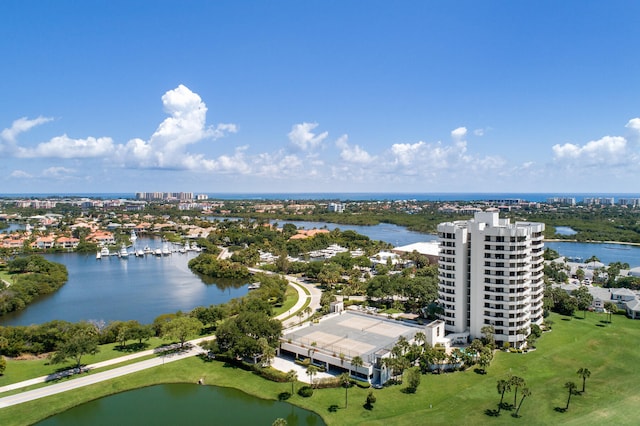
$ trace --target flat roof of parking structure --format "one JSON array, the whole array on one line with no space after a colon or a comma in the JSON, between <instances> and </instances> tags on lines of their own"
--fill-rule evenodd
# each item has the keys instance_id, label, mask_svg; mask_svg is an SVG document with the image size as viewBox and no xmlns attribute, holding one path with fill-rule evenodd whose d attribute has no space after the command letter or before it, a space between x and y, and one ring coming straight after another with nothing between
<instances>
[{"instance_id":1,"label":"flat roof of parking structure","mask_svg":"<svg viewBox=\"0 0 640 426\"><path fill-rule=\"evenodd\" d=\"M374 354L382 349L391 349L401 335L409 340L413 339L416 333L424 330L424 327L413 325L379 316L349 311L343 311L342 313L326 317L319 322L284 334L283 339L294 345L331 354L343 354L349 358L360 356L364 361L369 363L374 361Z\"/></svg>"}]
</instances>

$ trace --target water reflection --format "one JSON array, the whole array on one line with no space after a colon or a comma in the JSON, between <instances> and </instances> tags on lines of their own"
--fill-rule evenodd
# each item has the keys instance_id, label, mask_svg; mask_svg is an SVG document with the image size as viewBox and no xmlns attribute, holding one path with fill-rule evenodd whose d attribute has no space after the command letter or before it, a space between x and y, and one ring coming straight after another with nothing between
<instances>
[{"instance_id":1,"label":"water reflection","mask_svg":"<svg viewBox=\"0 0 640 426\"><path fill-rule=\"evenodd\" d=\"M284 402L259 399L235 389L210 386L202 386L187 384L166 384L139 389L110 396L86 403L49 418L37 424L45 426L99 425L177 424L198 425L271 425L276 418L285 418L290 426L301 425L320 426L326 423L316 414Z\"/></svg>"}]
</instances>

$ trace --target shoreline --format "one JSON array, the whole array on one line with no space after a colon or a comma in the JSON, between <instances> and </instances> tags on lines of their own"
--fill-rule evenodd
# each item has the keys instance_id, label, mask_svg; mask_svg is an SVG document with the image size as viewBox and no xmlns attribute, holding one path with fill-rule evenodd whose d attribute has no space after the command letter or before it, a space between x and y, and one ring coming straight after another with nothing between
<instances>
[{"instance_id":1,"label":"shoreline","mask_svg":"<svg viewBox=\"0 0 640 426\"><path fill-rule=\"evenodd\" d=\"M544 239L543 242L569 242L574 243L597 244L612 244L623 245L636 246L640 246L640 243L629 242L613 241L600 241L592 240L584 241L580 241L573 239Z\"/></svg>"}]
</instances>

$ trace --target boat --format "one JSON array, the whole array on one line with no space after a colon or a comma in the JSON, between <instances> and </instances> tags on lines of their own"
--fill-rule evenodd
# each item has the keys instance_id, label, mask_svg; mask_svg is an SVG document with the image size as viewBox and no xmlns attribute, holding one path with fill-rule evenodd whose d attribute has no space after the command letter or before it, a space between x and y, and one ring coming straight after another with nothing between
<instances>
[{"instance_id":1,"label":"boat","mask_svg":"<svg viewBox=\"0 0 640 426\"><path fill-rule=\"evenodd\" d=\"M129 254L125 245L123 243L118 253L118 256L121 258L128 258Z\"/></svg>"},{"instance_id":2,"label":"boat","mask_svg":"<svg viewBox=\"0 0 640 426\"><path fill-rule=\"evenodd\" d=\"M143 250L139 249L135 251L135 256L138 257L143 257L145 256L145 252Z\"/></svg>"},{"instance_id":3,"label":"boat","mask_svg":"<svg viewBox=\"0 0 640 426\"><path fill-rule=\"evenodd\" d=\"M156 250L155 248L154 254L157 256L162 256L162 249L158 248Z\"/></svg>"},{"instance_id":4,"label":"boat","mask_svg":"<svg viewBox=\"0 0 640 426\"><path fill-rule=\"evenodd\" d=\"M100 251L99 250L96 254L96 259L99 259L97 260L101 259L102 255Z\"/></svg>"},{"instance_id":5,"label":"boat","mask_svg":"<svg viewBox=\"0 0 640 426\"><path fill-rule=\"evenodd\" d=\"M191 250L196 252L200 252L203 250L194 242L192 242L191 246Z\"/></svg>"},{"instance_id":6,"label":"boat","mask_svg":"<svg viewBox=\"0 0 640 426\"><path fill-rule=\"evenodd\" d=\"M260 288L261 284L260 282L257 282L253 283L248 286L248 290L255 290Z\"/></svg>"},{"instance_id":7,"label":"boat","mask_svg":"<svg viewBox=\"0 0 640 426\"><path fill-rule=\"evenodd\" d=\"M137 236L135 232L135 230L131 230L130 240L133 242L136 240L137 240Z\"/></svg>"},{"instance_id":8,"label":"boat","mask_svg":"<svg viewBox=\"0 0 640 426\"><path fill-rule=\"evenodd\" d=\"M101 257L104 256L110 256L110 252L108 248L103 246L100 252Z\"/></svg>"},{"instance_id":9,"label":"boat","mask_svg":"<svg viewBox=\"0 0 640 426\"><path fill-rule=\"evenodd\" d=\"M166 256L171 254L171 252L167 244L164 244L162 248L162 252L161 252L163 256Z\"/></svg>"},{"instance_id":10,"label":"boat","mask_svg":"<svg viewBox=\"0 0 640 426\"><path fill-rule=\"evenodd\" d=\"M144 247L143 252L146 256L146 254L151 254L153 252L151 248L148 245Z\"/></svg>"}]
</instances>

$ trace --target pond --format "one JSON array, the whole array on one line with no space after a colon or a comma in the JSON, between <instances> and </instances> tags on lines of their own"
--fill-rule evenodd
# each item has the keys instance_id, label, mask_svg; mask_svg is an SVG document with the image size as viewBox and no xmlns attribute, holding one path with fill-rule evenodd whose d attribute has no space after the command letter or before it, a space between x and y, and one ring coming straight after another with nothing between
<instances>
[{"instance_id":1,"label":"pond","mask_svg":"<svg viewBox=\"0 0 640 426\"><path fill-rule=\"evenodd\" d=\"M128 424L133 425L219 425L232 426L259 425L270 426L276 418L284 418L289 426L301 425L320 426L325 424L320 416L310 411L302 409L285 402L266 400L254 397L235 389L212 386L202 386L191 384L164 384L128 391L79 405L36 424L44 426L102 425L109 426Z\"/></svg>"}]
</instances>

